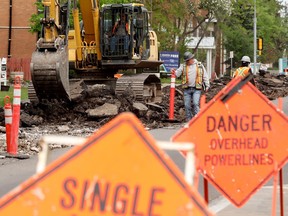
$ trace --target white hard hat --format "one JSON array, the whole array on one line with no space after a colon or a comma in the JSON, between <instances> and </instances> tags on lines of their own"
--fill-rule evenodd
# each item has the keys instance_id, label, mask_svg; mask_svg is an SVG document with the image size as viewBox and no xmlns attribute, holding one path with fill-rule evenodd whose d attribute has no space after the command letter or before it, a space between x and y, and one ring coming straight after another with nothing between
<instances>
[{"instance_id":1,"label":"white hard hat","mask_svg":"<svg viewBox=\"0 0 288 216\"><path fill-rule=\"evenodd\" d=\"M246 62L250 63L251 61L250 62L250 57L248 56L243 56L241 60L242 62Z\"/></svg>"}]
</instances>

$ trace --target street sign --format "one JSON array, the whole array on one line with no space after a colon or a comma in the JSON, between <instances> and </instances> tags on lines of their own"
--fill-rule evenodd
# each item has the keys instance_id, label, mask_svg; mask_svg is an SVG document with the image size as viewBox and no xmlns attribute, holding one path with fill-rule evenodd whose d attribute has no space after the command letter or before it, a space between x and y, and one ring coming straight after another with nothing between
<instances>
[{"instance_id":1,"label":"street sign","mask_svg":"<svg viewBox=\"0 0 288 216\"><path fill-rule=\"evenodd\" d=\"M125 113L120 115L96 132L82 145L75 147L62 157L48 166L45 171L34 176L4 197L0 199L0 215L79 215L105 215L109 216L120 215L130 216L141 215L164 215L211 215L207 208L205 203L194 188L185 181L182 173L163 151L156 146L156 142L144 128L139 120L132 113Z\"/></svg>"},{"instance_id":2,"label":"street sign","mask_svg":"<svg viewBox=\"0 0 288 216\"><path fill-rule=\"evenodd\" d=\"M179 66L179 52L175 51L161 51L160 53L160 57L161 61L165 62L163 63L167 72L170 73L170 71L172 68L177 69Z\"/></svg>"},{"instance_id":3,"label":"street sign","mask_svg":"<svg viewBox=\"0 0 288 216\"><path fill-rule=\"evenodd\" d=\"M196 169L235 205L239 207L245 203L256 191L272 177L274 171L284 166L288 158L287 138L288 120L286 116L279 110L254 86L250 82L246 82L240 78L235 78L207 104L196 117L189 122L188 128L184 128L172 137L172 141L183 142L191 142L195 144L195 153L197 156L197 165Z\"/></svg>"}]
</instances>

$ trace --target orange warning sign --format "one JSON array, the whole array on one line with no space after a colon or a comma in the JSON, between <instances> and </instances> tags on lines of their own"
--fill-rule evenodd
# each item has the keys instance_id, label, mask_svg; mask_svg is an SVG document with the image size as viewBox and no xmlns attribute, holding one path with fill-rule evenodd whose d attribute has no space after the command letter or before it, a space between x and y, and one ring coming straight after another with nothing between
<instances>
[{"instance_id":1,"label":"orange warning sign","mask_svg":"<svg viewBox=\"0 0 288 216\"><path fill-rule=\"evenodd\" d=\"M48 166L44 172L36 175L1 199L0 204L0 216L9 215L98 215L124 215L128 216L143 215L159 216L176 215L211 215L203 200L195 190L186 183L181 172L162 150L157 147L155 141L133 114L127 113L120 115L91 136L83 145L75 147L62 157Z\"/></svg>"},{"instance_id":2,"label":"orange warning sign","mask_svg":"<svg viewBox=\"0 0 288 216\"><path fill-rule=\"evenodd\" d=\"M241 86L241 79L233 79L226 87L213 98L189 124L188 128L183 129L176 134L171 140L178 142L191 142L195 144L195 153L197 156L197 169L224 195L234 204L239 207L245 203L272 175L275 167L281 168L288 159L287 138L288 118L280 111L254 86L250 83Z\"/></svg>"}]
</instances>

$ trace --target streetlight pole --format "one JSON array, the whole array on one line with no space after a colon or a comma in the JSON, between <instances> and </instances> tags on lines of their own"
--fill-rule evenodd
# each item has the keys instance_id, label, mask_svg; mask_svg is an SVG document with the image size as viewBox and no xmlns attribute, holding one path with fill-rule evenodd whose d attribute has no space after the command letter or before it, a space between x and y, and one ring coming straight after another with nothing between
<instances>
[{"instance_id":1,"label":"streetlight pole","mask_svg":"<svg viewBox=\"0 0 288 216\"><path fill-rule=\"evenodd\" d=\"M254 64L253 73L256 74L256 70L257 56L257 43L256 45L257 41L257 24L256 9L256 0L254 0Z\"/></svg>"}]
</instances>

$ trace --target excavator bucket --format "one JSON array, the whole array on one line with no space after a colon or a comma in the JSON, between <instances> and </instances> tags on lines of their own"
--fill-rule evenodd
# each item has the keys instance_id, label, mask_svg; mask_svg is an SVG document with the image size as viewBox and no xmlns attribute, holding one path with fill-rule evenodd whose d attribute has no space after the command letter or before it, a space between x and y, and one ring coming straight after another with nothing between
<instances>
[{"instance_id":1,"label":"excavator bucket","mask_svg":"<svg viewBox=\"0 0 288 216\"><path fill-rule=\"evenodd\" d=\"M70 101L69 90L69 67L67 55L67 49L63 49L53 53L47 52L34 52L32 55L31 64L30 66L32 74L32 80L37 96L39 100L46 99L50 100L51 99L67 100Z\"/></svg>"}]
</instances>

